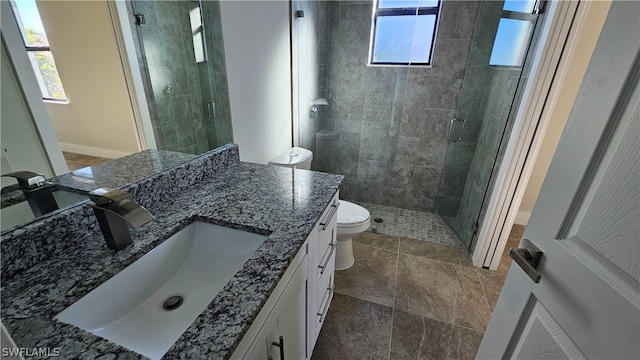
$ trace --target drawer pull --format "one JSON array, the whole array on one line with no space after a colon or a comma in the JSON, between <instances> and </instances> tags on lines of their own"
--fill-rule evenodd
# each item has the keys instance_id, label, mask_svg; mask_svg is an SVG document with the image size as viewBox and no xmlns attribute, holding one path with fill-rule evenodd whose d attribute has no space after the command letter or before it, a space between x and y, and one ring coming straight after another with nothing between
<instances>
[{"instance_id":1,"label":"drawer pull","mask_svg":"<svg viewBox=\"0 0 640 360\"><path fill-rule=\"evenodd\" d=\"M324 272L336 248L336 244L334 242L333 244L329 244L329 245L331 248L331 250L325 261L323 265L322 265L317 266L321 269L320 274L322 275Z\"/></svg>"},{"instance_id":2,"label":"drawer pull","mask_svg":"<svg viewBox=\"0 0 640 360\"><path fill-rule=\"evenodd\" d=\"M284 355L284 340L282 335L280 336L279 337L279 342L272 341L272 345L277 347L279 348L280 356L280 360L285 360ZM267 359L272 360L273 360L272 356Z\"/></svg>"},{"instance_id":3,"label":"drawer pull","mask_svg":"<svg viewBox=\"0 0 640 360\"><path fill-rule=\"evenodd\" d=\"M334 289L335 285L331 285L333 286L327 288L328 292L326 293L328 294L326 298L325 304L324 304L322 312L317 313L318 317L319 315L319 321L317 322L322 322L322 320L324 317L328 309L330 302L331 295Z\"/></svg>"},{"instance_id":4,"label":"drawer pull","mask_svg":"<svg viewBox=\"0 0 640 360\"><path fill-rule=\"evenodd\" d=\"M331 211L324 220L320 222L320 226L322 226L322 231L326 230L327 227L331 221L337 210L339 205L339 202L337 202L337 203L330 206L332 207Z\"/></svg>"}]
</instances>

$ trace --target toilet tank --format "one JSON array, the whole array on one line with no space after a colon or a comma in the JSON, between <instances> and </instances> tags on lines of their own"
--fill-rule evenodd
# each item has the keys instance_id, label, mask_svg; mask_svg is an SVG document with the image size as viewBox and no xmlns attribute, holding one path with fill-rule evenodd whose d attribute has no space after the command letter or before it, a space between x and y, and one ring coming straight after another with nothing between
<instances>
[{"instance_id":1,"label":"toilet tank","mask_svg":"<svg viewBox=\"0 0 640 360\"><path fill-rule=\"evenodd\" d=\"M298 147L293 147L269 161L269 163L267 164L280 166L293 168L311 170L311 163L313 158L313 154L310 150Z\"/></svg>"}]
</instances>

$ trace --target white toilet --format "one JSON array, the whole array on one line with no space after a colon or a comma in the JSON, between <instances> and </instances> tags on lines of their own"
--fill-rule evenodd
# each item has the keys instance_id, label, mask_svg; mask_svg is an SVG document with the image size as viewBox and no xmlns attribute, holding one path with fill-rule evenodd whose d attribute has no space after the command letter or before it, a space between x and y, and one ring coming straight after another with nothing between
<instances>
[{"instance_id":1,"label":"white toilet","mask_svg":"<svg viewBox=\"0 0 640 360\"><path fill-rule=\"evenodd\" d=\"M370 214L368 210L361 206L344 200L340 200L337 215L337 242L335 268L337 270L345 270L351 267L354 263L354 259L352 245L352 238L362 233L368 229L370 224Z\"/></svg>"},{"instance_id":2,"label":"white toilet","mask_svg":"<svg viewBox=\"0 0 640 360\"><path fill-rule=\"evenodd\" d=\"M370 214L368 210L356 204L340 199L337 214L337 241L335 267L336 270L345 270L351 267L354 263L354 259L352 247L352 238L360 234L368 229L370 225ZM310 170L313 157L313 153L305 148L294 147L279 155L270 161L269 164L286 167L301 169Z\"/></svg>"}]
</instances>

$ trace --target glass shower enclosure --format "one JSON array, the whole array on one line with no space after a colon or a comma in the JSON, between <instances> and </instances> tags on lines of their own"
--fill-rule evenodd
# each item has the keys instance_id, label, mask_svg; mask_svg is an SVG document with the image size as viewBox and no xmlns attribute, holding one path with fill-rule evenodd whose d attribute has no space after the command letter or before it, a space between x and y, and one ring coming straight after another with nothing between
<instances>
[{"instance_id":1,"label":"glass shower enclosure","mask_svg":"<svg viewBox=\"0 0 640 360\"><path fill-rule=\"evenodd\" d=\"M509 136L520 94L518 90L527 75L527 54L532 46L532 39L540 10L535 1L482 1L480 5L478 17L484 20L477 22L467 66L467 72L462 88L455 119L451 120L449 130L449 143L436 204L436 211L452 229L467 248L473 249L483 209L490 196L490 181L501 160L502 152Z\"/></svg>"},{"instance_id":2,"label":"glass shower enclosure","mask_svg":"<svg viewBox=\"0 0 640 360\"><path fill-rule=\"evenodd\" d=\"M219 5L219 1L191 1L187 0L165 1L136 1L130 3L129 8L136 27L134 34L142 74L157 145L160 149L199 154L233 141L224 49Z\"/></svg>"}]
</instances>

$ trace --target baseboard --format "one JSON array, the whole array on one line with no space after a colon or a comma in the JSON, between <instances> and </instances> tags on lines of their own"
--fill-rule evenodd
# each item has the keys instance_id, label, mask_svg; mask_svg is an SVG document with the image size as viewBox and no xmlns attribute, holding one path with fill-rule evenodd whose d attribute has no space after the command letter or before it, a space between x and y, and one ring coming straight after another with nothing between
<instances>
[{"instance_id":1,"label":"baseboard","mask_svg":"<svg viewBox=\"0 0 640 360\"><path fill-rule=\"evenodd\" d=\"M531 213L529 212L521 212L519 211L516 216L514 223L520 225L524 225L526 226L528 222L531 215Z\"/></svg>"},{"instance_id":2,"label":"baseboard","mask_svg":"<svg viewBox=\"0 0 640 360\"><path fill-rule=\"evenodd\" d=\"M87 155L112 159L118 158L132 154L131 152L125 152L113 150L99 148L87 146L72 144L64 143L60 143L60 147L62 151L70 152L80 154Z\"/></svg>"}]
</instances>

